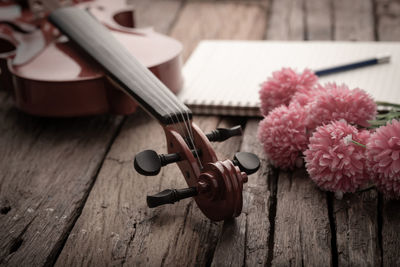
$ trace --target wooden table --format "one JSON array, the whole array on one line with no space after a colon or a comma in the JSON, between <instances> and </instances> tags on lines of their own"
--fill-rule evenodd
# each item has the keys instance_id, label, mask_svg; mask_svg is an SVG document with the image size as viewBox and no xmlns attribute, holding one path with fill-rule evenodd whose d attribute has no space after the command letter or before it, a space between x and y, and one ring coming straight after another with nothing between
<instances>
[{"instance_id":1,"label":"wooden table","mask_svg":"<svg viewBox=\"0 0 400 267\"><path fill-rule=\"evenodd\" d=\"M244 213L234 220L218 223L212 222L203 216L192 200L185 200L171 206L148 210L145 203L146 194L157 192L163 189L186 187L176 166L167 166L157 177L142 177L133 170L132 161L135 154L147 148L165 153L164 137L158 124L142 112L126 117L108 115L73 119L51 119L30 117L13 108L11 96L0 91L0 264L9 266L42 265L72 266L81 265L120 265L173 266L202 265L223 266L227 265L330 266L400 266L400 201L386 201L374 190L349 195L340 200L316 188L303 169L285 172L270 167L256 139L257 119L196 116L195 121L205 132L220 127L242 124L245 129L244 135L215 146L220 158L231 158L234 152L240 150L254 152L262 157L262 167L258 173L251 176L244 190ZM400 2L396 0L274 0L223 1L135 0L139 25L154 25L157 30L179 39L184 45L183 58L186 60L199 41L203 39L334 40L400 40Z\"/></svg>"}]
</instances>

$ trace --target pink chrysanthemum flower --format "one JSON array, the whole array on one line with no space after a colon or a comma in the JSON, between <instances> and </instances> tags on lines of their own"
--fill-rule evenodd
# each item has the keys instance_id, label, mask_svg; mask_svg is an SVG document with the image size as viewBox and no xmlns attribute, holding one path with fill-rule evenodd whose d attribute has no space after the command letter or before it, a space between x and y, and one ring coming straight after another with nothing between
<instances>
[{"instance_id":1,"label":"pink chrysanthemum flower","mask_svg":"<svg viewBox=\"0 0 400 267\"><path fill-rule=\"evenodd\" d=\"M372 134L367 146L367 153L368 165L373 176L373 179L376 183L378 188L389 197L400 198L400 121L394 120L379 128Z\"/></svg>"},{"instance_id":2,"label":"pink chrysanthemum flower","mask_svg":"<svg viewBox=\"0 0 400 267\"><path fill-rule=\"evenodd\" d=\"M309 115L307 120L307 124L310 129L313 129L325 123L328 123L335 120L339 120L343 119L351 124L355 124L367 127L369 126L368 120L375 119L377 108L376 104L370 95L369 95L364 91L358 88L351 90L344 84L340 85L333 83L329 83L325 85L326 90L320 92L311 102L306 105Z\"/></svg>"},{"instance_id":3,"label":"pink chrysanthemum flower","mask_svg":"<svg viewBox=\"0 0 400 267\"><path fill-rule=\"evenodd\" d=\"M282 70L273 72L272 77L268 78L268 80L262 84L259 92L261 103L261 111L264 116L267 116L270 111L275 108L281 105L288 105L293 95L299 90L308 90L314 86L318 79L316 75L310 70L306 69L300 74L289 68L282 68Z\"/></svg>"},{"instance_id":4,"label":"pink chrysanthemum flower","mask_svg":"<svg viewBox=\"0 0 400 267\"><path fill-rule=\"evenodd\" d=\"M305 124L306 114L304 109L298 105L291 105L288 107L283 105L276 108L269 113L269 115L260 122L258 130L258 138L262 144L265 152L272 163L278 167L291 169L295 167L303 164L302 159L302 153L307 147L308 139Z\"/></svg>"},{"instance_id":5,"label":"pink chrysanthemum flower","mask_svg":"<svg viewBox=\"0 0 400 267\"><path fill-rule=\"evenodd\" d=\"M297 91L293 96L291 100L291 103L297 103L302 106L306 106L307 104L311 102L322 93L326 92L326 88L318 84L315 87L307 89L302 88Z\"/></svg>"},{"instance_id":6,"label":"pink chrysanthemum flower","mask_svg":"<svg viewBox=\"0 0 400 267\"><path fill-rule=\"evenodd\" d=\"M353 192L369 180L369 177L365 169L365 148L361 145L365 145L369 137L368 131L359 132L355 127L350 125L343 121L336 121L326 125L318 127L310 139L310 143L307 150L304 152L307 170L311 178L318 186L327 191L339 192ZM361 144L355 144L354 141L355 141Z\"/></svg>"}]
</instances>

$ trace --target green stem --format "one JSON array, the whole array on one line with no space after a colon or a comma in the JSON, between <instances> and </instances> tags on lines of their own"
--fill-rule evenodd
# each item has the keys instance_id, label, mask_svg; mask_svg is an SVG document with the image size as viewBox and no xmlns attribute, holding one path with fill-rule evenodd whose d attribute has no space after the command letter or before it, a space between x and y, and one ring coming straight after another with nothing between
<instances>
[{"instance_id":1,"label":"green stem","mask_svg":"<svg viewBox=\"0 0 400 267\"><path fill-rule=\"evenodd\" d=\"M376 118L381 119L387 118L390 117L400 117L400 113L399 111L395 111L393 112L389 112L384 114L380 114L376 115Z\"/></svg>"},{"instance_id":2,"label":"green stem","mask_svg":"<svg viewBox=\"0 0 400 267\"><path fill-rule=\"evenodd\" d=\"M388 106L393 107L400 108L400 104L389 103L389 102L376 101L376 104L379 106Z\"/></svg>"},{"instance_id":3,"label":"green stem","mask_svg":"<svg viewBox=\"0 0 400 267\"><path fill-rule=\"evenodd\" d=\"M351 140L351 142L364 148L366 148L366 145L360 143L354 140Z\"/></svg>"}]
</instances>

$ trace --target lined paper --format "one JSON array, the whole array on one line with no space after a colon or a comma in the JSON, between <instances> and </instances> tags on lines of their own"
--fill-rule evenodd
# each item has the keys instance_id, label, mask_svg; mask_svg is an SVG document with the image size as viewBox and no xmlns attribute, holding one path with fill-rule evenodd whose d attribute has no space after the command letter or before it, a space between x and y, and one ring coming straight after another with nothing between
<instances>
[{"instance_id":1,"label":"lined paper","mask_svg":"<svg viewBox=\"0 0 400 267\"><path fill-rule=\"evenodd\" d=\"M284 67L291 67L298 71L308 68L315 70L366 59L381 55L391 55L390 63L380 64L325 76L319 79L322 84L329 82L345 83L351 88L360 88L365 90L376 100L400 104L400 43L396 42L287 42L265 41L202 41L187 62L183 70L185 82L183 89L177 96L197 114L210 114L248 116L255 116L259 114L259 94L260 84L266 80L273 72Z\"/></svg>"}]
</instances>

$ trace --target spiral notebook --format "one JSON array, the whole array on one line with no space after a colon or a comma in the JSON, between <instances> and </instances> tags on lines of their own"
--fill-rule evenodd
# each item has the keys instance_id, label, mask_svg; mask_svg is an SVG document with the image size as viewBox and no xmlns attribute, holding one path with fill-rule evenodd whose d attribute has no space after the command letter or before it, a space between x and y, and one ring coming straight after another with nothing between
<instances>
[{"instance_id":1,"label":"spiral notebook","mask_svg":"<svg viewBox=\"0 0 400 267\"><path fill-rule=\"evenodd\" d=\"M183 72L185 81L184 86L178 97L197 114L233 115L238 116L259 116L259 94L260 84L275 71L285 67L291 67L301 72L305 67L315 70L365 59L388 53L391 57L390 63L376 65L325 76L320 78L321 83L330 82L345 83L351 88L361 88L370 93L375 100L396 103L400 103L400 43L392 42L287 42L265 41L203 41L197 47L185 65Z\"/></svg>"}]
</instances>

